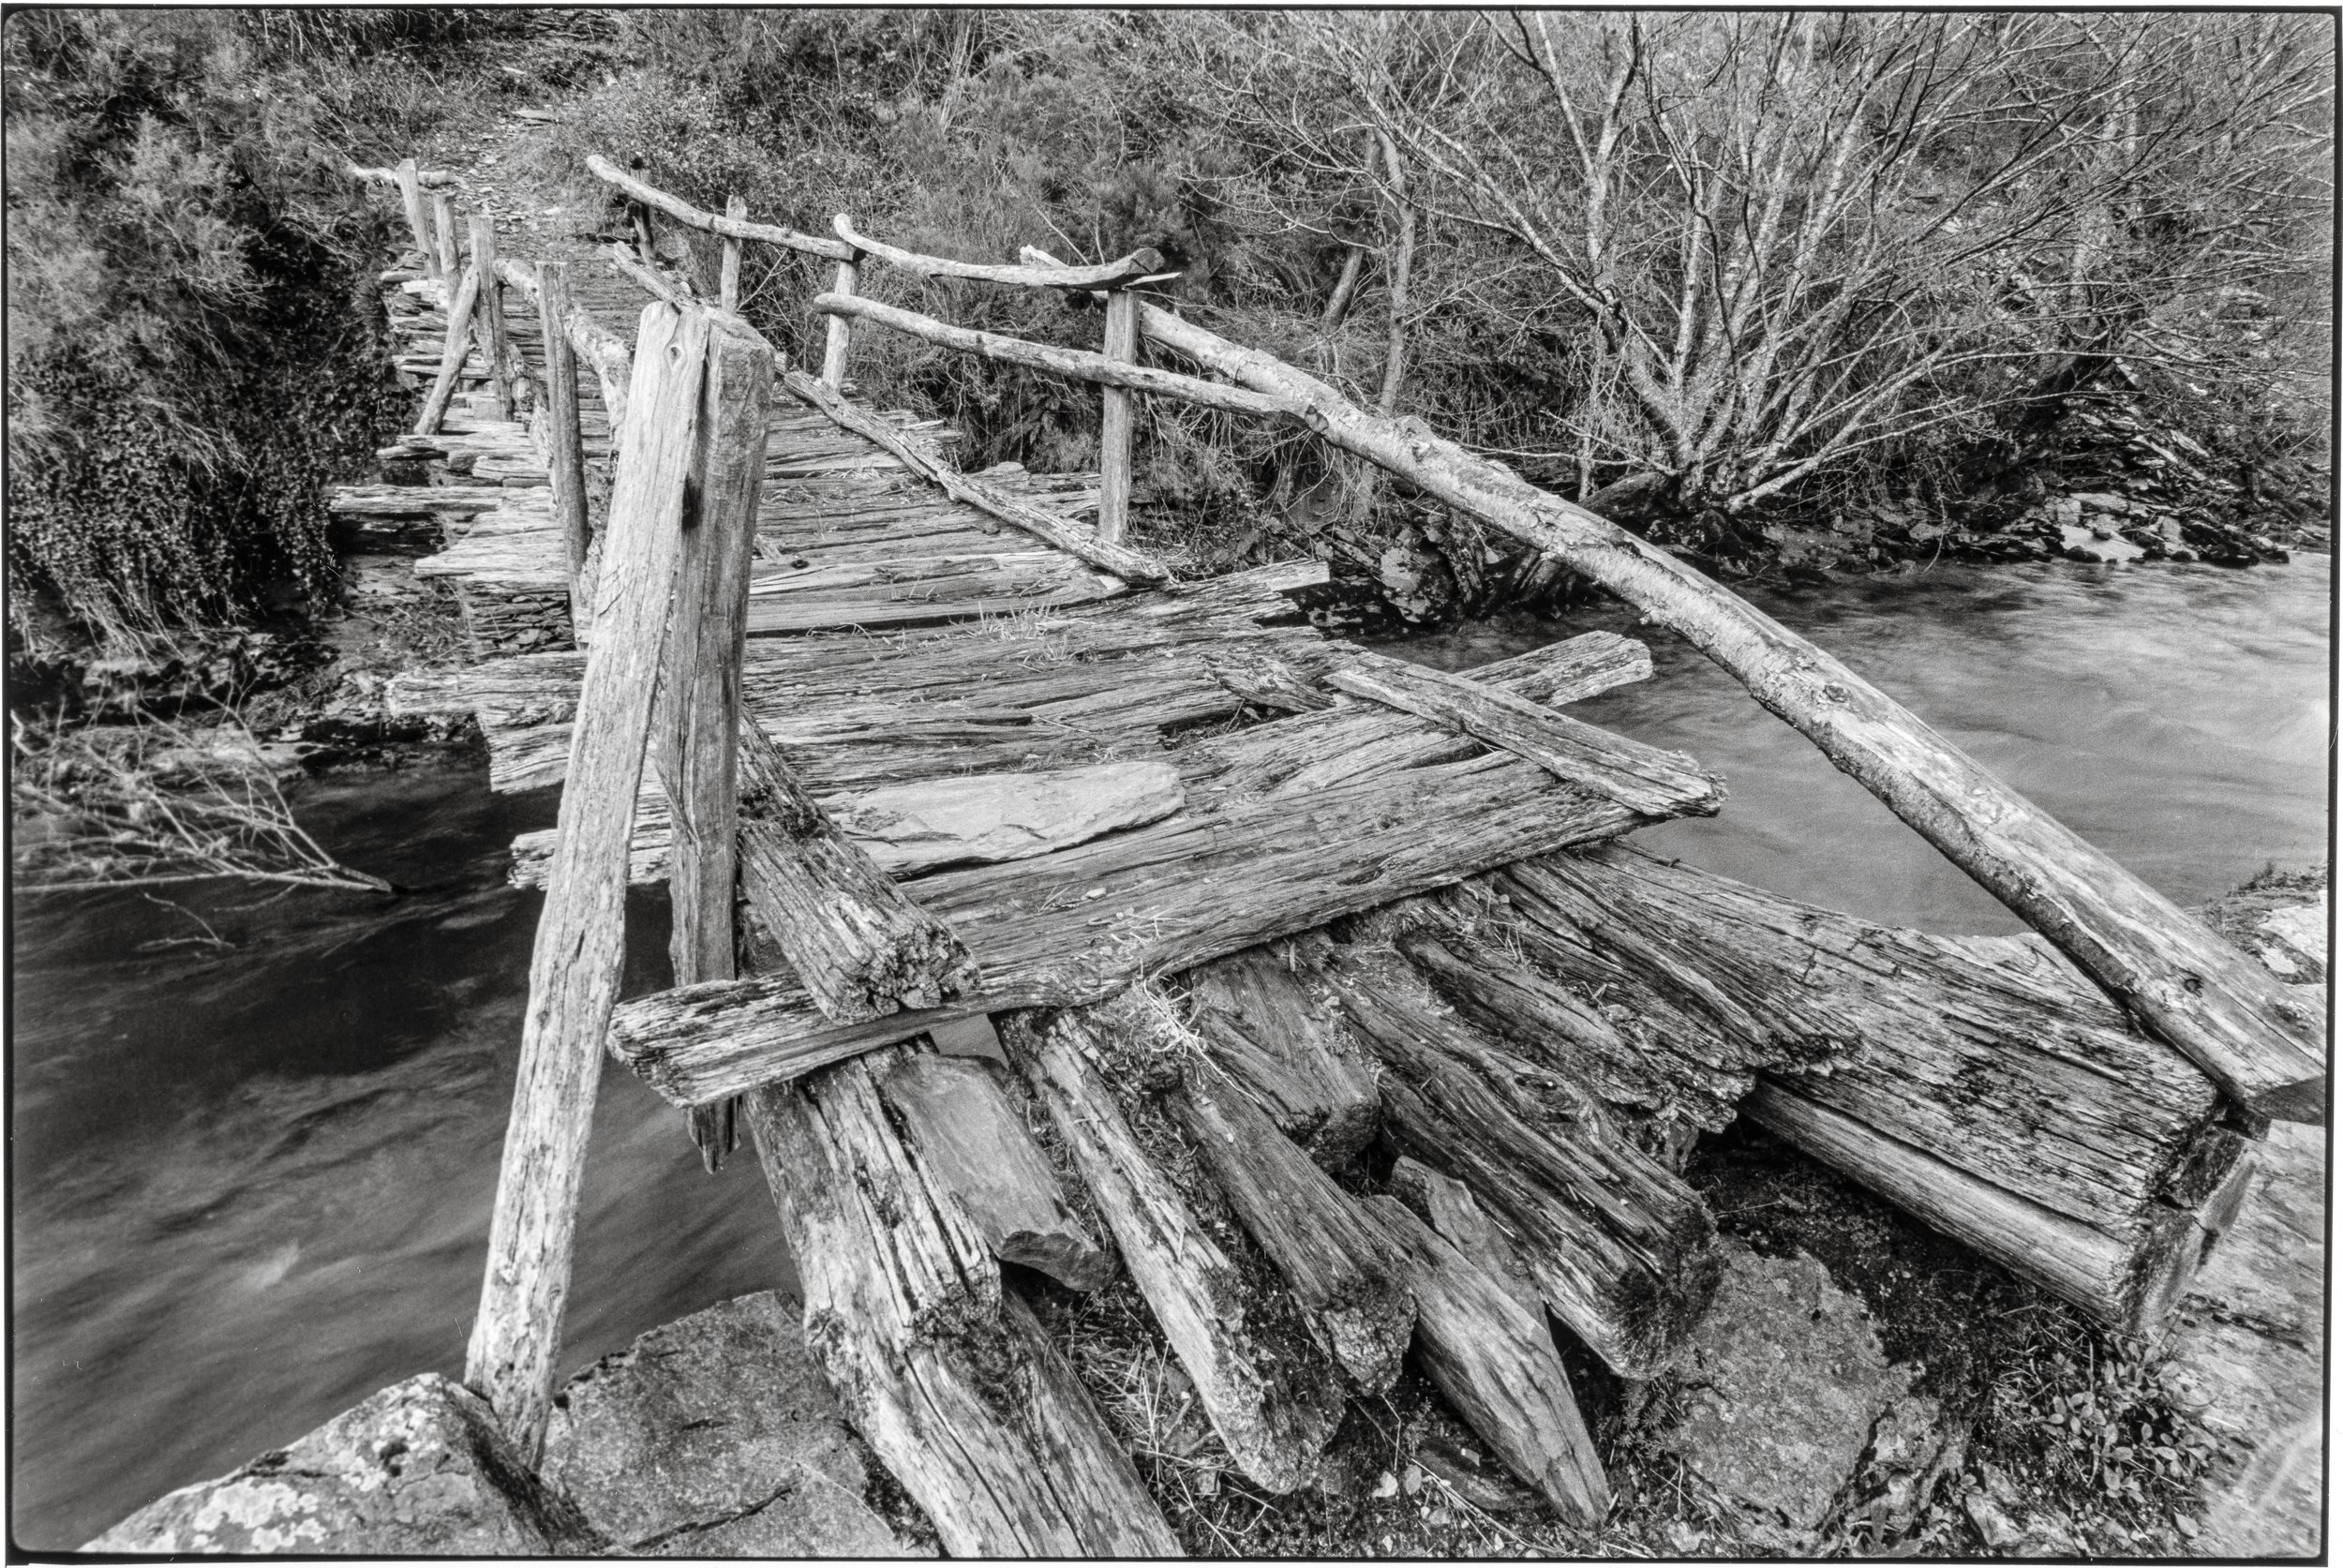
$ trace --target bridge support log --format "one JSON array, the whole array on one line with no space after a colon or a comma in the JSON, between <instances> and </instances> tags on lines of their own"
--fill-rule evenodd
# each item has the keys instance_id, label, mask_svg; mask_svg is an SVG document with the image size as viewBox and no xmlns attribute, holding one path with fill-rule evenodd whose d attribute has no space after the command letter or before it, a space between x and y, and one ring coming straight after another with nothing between
<instances>
[{"instance_id":1,"label":"bridge support log","mask_svg":"<svg viewBox=\"0 0 2343 1568\"><path fill-rule=\"evenodd\" d=\"M1193 1010L1191 1024L1208 1045L1214 1064L1241 1086L1270 1121L1327 1170L1338 1170L1364 1150L1376 1133L1380 1103L1374 1064L1298 979L1274 947L1256 948L1187 972L1185 978Z\"/></svg>"},{"instance_id":2,"label":"bridge support log","mask_svg":"<svg viewBox=\"0 0 2343 1568\"><path fill-rule=\"evenodd\" d=\"M1444 1396L1515 1473L1536 1489L1565 1521L1586 1530L1600 1526L1611 1503L1610 1488L1541 1308L1514 1299L1487 1271L1390 1196L1368 1199L1366 1208L1400 1253L1419 1308L1416 1338L1426 1372Z\"/></svg>"},{"instance_id":3,"label":"bridge support log","mask_svg":"<svg viewBox=\"0 0 2343 1568\"><path fill-rule=\"evenodd\" d=\"M1440 500L1544 549L1687 638L1951 859L2073 959L2082 969L2255 1113L2315 1124L2322 1119L2326 1087L2322 1009L2287 988L2127 870L2028 801L1843 664L1661 550L1410 421L1369 416L1320 380L1148 305L1142 309L1142 334L1241 385L1296 404L1321 439L1412 482Z\"/></svg>"},{"instance_id":4,"label":"bridge support log","mask_svg":"<svg viewBox=\"0 0 2343 1568\"><path fill-rule=\"evenodd\" d=\"M888 1118L873 1076L890 1065L877 1058L844 1063L795 1085L762 1089L746 1098L746 1112L803 1289L807 1345L838 1391L848 1419L934 1524L948 1555L1003 1557L1176 1556L1180 1549L1124 1449L1056 1348L1004 1287L978 1227Z\"/></svg>"},{"instance_id":5,"label":"bridge support log","mask_svg":"<svg viewBox=\"0 0 2343 1568\"><path fill-rule=\"evenodd\" d=\"M1390 1241L1344 1191L1278 1128L1240 1086L1213 1069L1191 1069L1166 1099L1242 1223L1281 1273L1322 1346L1363 1393L1382 1393L1395 1382L1416 1321L1416 1302Z\"/></svg>"},{"instance_id":6,"label":"bridge support log","mask_svg":"<svg viewBox=\"0 0 2343 1568\"><path fill-rule=\"evenodd\" d=\"M1012 1057L1032 1081L1097 1210L1111 1229L1134 1282L1193 1383L1210 1421L1245 1475L1272 1492L1289 1492L1310 1478L1345 1407L1342 1381L1282 1297L1255 1291L1166 1174L1155 1165L1091 1059L1119 1050L1114 1028L1095 1008L1062 1012L1037 1029L1020 1017L1006 1031Z\"/></svg>"},{"instance_id":7,"label":"bridge support log","mask_svg":"<svg viewBox=\"0 0 2343 1568\"><path fill-rule=\"evenodd\" d=\"M440 367L412 432L419 437L437 433L444 418L469 352L468 334L482 285L478 271L467 268L453 291L449 307L447 331Z\"/></svg>"},{"instance_id":8,"label":"bridge support log","mask_svg":"<svg viewBox=\"0 0 2343 1568\"><path fill-rule=\"evenodd\" d=\"M623 966L628 844L651 724L651 708L679 549L686 485L695 464L708 333L706 317L652 305L641 316L635 397L644 413L619 453L610 527L610 567L595 621L604 630L588 660L545 902L535 935L517 1080L503 1152L481 1300L468 1351L466 1381L492 1404L511 1439L532 1464L542 1449L555 1382L561 1322L570 1282L576 1206L608 1024Z\"/></svg>"}]
</instances>

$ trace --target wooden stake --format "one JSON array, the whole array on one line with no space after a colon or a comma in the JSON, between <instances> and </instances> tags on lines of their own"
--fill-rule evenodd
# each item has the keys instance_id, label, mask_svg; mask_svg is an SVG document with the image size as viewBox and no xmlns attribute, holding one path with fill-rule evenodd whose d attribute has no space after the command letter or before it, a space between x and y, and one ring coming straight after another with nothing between
<instances>
[{"instance_id":1,"label":"wooden stake","mask_svg":"<svg viewBox=\"0 0 2343 1568\"><path fill-rule=\"evenodd\" d=\"M467 269L454 291L450 304L440 367L413 431L416 435L428 436L438 432L468 355L467 334L480 289L480 276L476 269Z\"/></svg>"},{"instance_id":2,"label":"wooden stake","mask_svg":"<svg viewBox=\"0 0 2343 1568\"><path fill-rule=\"evenodd\" d=\"M434 246L425 217L416 161L410 157L401 161L395 172L404 211L422 266L428 276L445 277L452 276L452 270L444 267Z\"/></svg>"},{"instance_id":3,"label":"wooden stake","mask_svg":"<svg viewBox=\"0 0 2343 1568\"><path fill-rule=\"evenodd\" d=\"M433 190L430 197L433 216L432 233L440 267L443 276L452 277L457 275L460 264L454 210L450 198L444 190Z\"/></svg>"},{"instance_id":4,"label":"wooden stake","mask_svg":"<svg viewBox=\"0 0 2343 1568\"><path fill-rule=\"evenodd\" d=\"M1098 520L1098 535L1109 543L1120 542L1127 530L1131 477L1130 450L1134 410L1132 394L1111 387L1102 388L1102 415L1100 447L1101 487ZM1104 352L1108 359L1126 364L1136 361L1137 336L1137 297L1125 289L1107 293Z\"/></svg>"},{"instance_id":5,"label":"wooden stake","mask_svg":"<svg viewBox=\"0 0 2343 1568\"><path fill-rule=\"evenodd\" d=\"M566 262L547 260L539 266L537 305L546 363L549 467L556 519L562 531L571 596L574 633L582 647L590 629L590 605L582 586L582 574L590 536L587 504L581 428L576 392L576 362L565 327L569 300Z\"/></svg>"},{"instance_id":6,"label":"wooden stake","mask_svg":"<svg viewBox=\"0 0 2343 1568\"><path fill-rule=\"evenodd\" d=\"M831 315L828 320L821 381L834 391L842 391L851 336L851 323L843 316ZM855 296L858 288L859 257L854 260L842 261L838 264L830 292L843 296Z\"/></svg>"},{"instance_id":7,"label":"wooden stake","mask_svg":"<svg viewBox=\"0 0 2343 1568\"><path fill-rule=\"evenodd\" d=\"M637 255L641 264L647 267L656 267L655 240L652 229L649 209L642 203L632 202L629 208L635 238Z\"/></svg>"},{"instance_id":8,"label":"wooden stake","mask_svg":"<svg viewBox=\"0 0 2343 1568\"><path fill-rule=\"evenodd\" d=\"M473 337L485 362L490 384L499 399L501 419L514 417L515 399L507 363L509 347L501 305L501 285L496 275L494 224L489 215L474 214L470 222L473 270L481 277L480 307L473 321Z\"/></svg>"},{"instance_id":9,"label":"wooden stake","mask_svg":"<svg viewBox=\"0 0 2343 1568\"><path fill-rule=\"evenodd\" d=\"M538 1462L555 1385L561 1322L570 1281L577 1198L610 1014L623 968L628 842L651 720L651 705L681 538L686 488L694 471L709 329L706 315L652 304L640 317L631 419L618 460L596 622L600 634L588 660L560 812L560 837L532 954L530 992L479 1309L468 1351L466 1381L491 1403L526 1461Z\"/></svg>"},{"instance_id":10,"label":"wooden stake","mask_svg":"<svg viewBox=\"0 0 2343 1568\"><path fill-rule=\"evenodd\" d=\"M736 754L749 584L769 425L774 358L770 345L733 317L712 325L700 414L700 445L693 488L698 504L686 510L671 629L659 688L664 721L658 771L673 821L674 847L670 861L671 955L676 985L737 978L735 913L739 812ZM687 1113L692 1136L711 1173L736 1145L737 1100L725 1099Z\"/></svg>"},{"instance_id":11,"label":"wooden stake","mask_svg":"<svg viewBox=\"0 0 2343 1568\"><path fill-rule=\"evenodd\" d=\"M739 278L743 242L739 238L727 236L724 239L720 281L720 306L726 313L737 312L739 308ZM727 197L726 215L734 219L745 218L747 208L745 199L736 193Z\"/></svg>"}]
</instances>

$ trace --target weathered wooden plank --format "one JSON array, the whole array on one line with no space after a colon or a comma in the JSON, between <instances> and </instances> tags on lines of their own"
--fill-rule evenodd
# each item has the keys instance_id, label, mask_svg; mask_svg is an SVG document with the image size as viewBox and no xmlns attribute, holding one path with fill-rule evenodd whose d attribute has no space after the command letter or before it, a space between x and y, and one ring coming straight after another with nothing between
<instances>
[{"instance_id":1,"label":"weathered wooden plank","mask_svg":"<svg viewBox=\"0 0 2343 1568\"><path fill-rule=\"evenodd\" d=\"M776 980L679 989L629 1003L611 1033L612 1051L672 1100L687 1105L796 1073L971 1012L1098 1001L1142 977L1176 971L1546 850L1626 831L1647 819L1508 756L1412 770L1394 778L1283 799L1238 802L1031 860L936 874L917 884L921 907L963 934L983 975L979 987L953 1008L832 1025L799 987Z\"/></svg>"},{"instance_id":2,"label":"weathered wooden plank","mask_svg":"<svg viewBox=\"0 0 2343 1568\"><path fill-rule=\"evenodd\" d=\"M834 799L829 809L836 821L890 876L909 876L942 866L1030 859L1088 842L1110 832L1145 826L1179 812L1186 801L1177 769L1163 761L1129 761L1036 773L994 773L889 786Z\"/></svg>"},{"instance_id":3,"label":"weathered wooden plank","mask_svg":"<svg viewBox=\"0 0 2343 1568\"><path fill-rule=\"evenodd\" d=\"M598 1083L600 1053L623 967L627 845L650 725L650 709L680 539L686 484L694 467L708 333L706 319L652 306L641 317L635 401L646 412L621 452L611 510L611 556L595 622L604 631L587 663L568 789L561 801L559 845L534 946L518 1076L503 1153L480 1307L468 1351L466 1381L491 1401L511 1438L532 1463L541 1448L554 1385L579 1184Z\"/></svg>"},{"instance_id":4,"label":"weathered wooden plank","mask_svg":"<svg viewBox=\"0 0 2343 1568\"><path fill-rule=\"evenodd\" d=\"M845 1023L884 1018L906 1008L933 1008L971 993L978 984L974 963L949 926L921 909L839 829L797 781L780 752L752 720L742 719L739 734L740 885L744 894L789 962L798 984L826 1020Z\"/></svg>"},{"instance_id":5,"label":"weathered wooden plank","mask_svg":"<svg viewBox=\"0 0 2343 1568\"><path fill-rule=\"evenodd\" d=\"M983 1060L907 1048L882 1053L873 1073L881 1094L899 1117L905 1136L935 1178L959 1200L997 1259L1039 1270L1073 1289L1088 1291L1103 1285L1114 1275L1115 1259L1081 1223L991 1065Z\"/></svg>"},{"instance_id":6,"label":"weathered wooden plank","mask_svg":"<svg viewBox=\"0 0 2343 1568\"><path fill-rule=\"evenodd\" d=\"M1241 384L1295 404L1321 437L1420 485L1431 496L1535 545L1685 636L2008 906L2253 1112L2281 1119L2321 1122L2326 1092L2322 1008L2287 988L2100 851L2036 807L1848 667L1656 546L1411 423L1368 416L1321 381L1149 305L1142 306L1142 334Z\"/></svg>"},{"instance_id":7,"label":"weathered wooden plank","mask_svg":"<svg viewBox=\"0 0 2343 1568\"><path fill-rule=\"evenodd\" d=\"M1012 1053L1025 1068L1103 1219L1111 1228L1130 1275L1197 1390L1199 1400L1240 1469L1258 1485L1282 1494L1308 1480L1339 1419L1345 1399L1322 1354L1305 1337L1275 1334L1235 1264L1143 1150L1118 1105L1085 1055L1112 1048L1099 1023L1085 1011L1061 1013L1037 1032L1013 1020L1009 1031Z\"/></svg>"},{"instance_id":8,"label":"weathered wooden plank","mask_svg":"<svg viewBox=\"0 0 2343 1568\"><path fill-rule=\"evenodd\" d=\"M905 466L932 482L952 498L1008 523L1113 575L1132 582L1157 583L1168 580L1171 573L1160 563L1100 532L1088 530L942 465L903 441L881 421L851 404L823 381L792 371L783 378L787 390L845 428L881 447Z\"/></svg>"},{"instance_id":9,"label":"weathered wooden plank","mask_svg":"<svg viewBox=\"0 0 2343 1568\"><path fill-rule=\"evenodd\" d=\"M1359 650L1325 676L1327 685L1450 727L1537 764L1557 777L1591 787L1634 809L1654 814L1714 814L1722 803L1724 789L1688 756L1610 734L1498 687Z\"/></svg>"},{"instance_id":10,"label":"weathered wooden plank","mask_svg":"<svg viewBox=\"0 0 2343 1568\"><path fill-rule=\"evenodd\" d=\"M1366 1211L1383 1227L1408 1267L1410 1283L1418 1302L1417 1339L1427 1373L1445 1397L1515 1473L1534 1487L1565 1521L1587 1530L1601 1525L1611 1502L1610 1488L1541 1310L1524 1307L1481 1267L1392 1197L1369 1199Z\"/></svg>"},{"instance_id":11,"label":"weathered wooden plank","mask_svg":"<svg viewBox=\"0 0 2343 1568\"><path fill-rule=\"evenodd\" d=\"M1234 1081L1211 1070L1190 1070L1168 1099L1232 1209L1284 1277L1322 1346L1363 1393L1381 1393L1395 1382L1416 1320L1415 1300L1388 1239L1350 1197L1290 1140Z\"/></svg>"},{"instance_id":12,"label":"weathered wooden plank","mask_svg":"<svg viewBox=\"0 0 2343 1568\"><path fill-rule=\"evenodd\" d=\"M807 1346L839 1392L847 1418L933 1522L953 1556L1172 1555L1179 1549L1130 1463L1053 1346L1011 1307L1006 1310L997 1268L976 1224L889 1122L866 1062L848 1062L798 1084L753 1094L745 1107L803 1292Z\"/></svg>"}]
</instances>

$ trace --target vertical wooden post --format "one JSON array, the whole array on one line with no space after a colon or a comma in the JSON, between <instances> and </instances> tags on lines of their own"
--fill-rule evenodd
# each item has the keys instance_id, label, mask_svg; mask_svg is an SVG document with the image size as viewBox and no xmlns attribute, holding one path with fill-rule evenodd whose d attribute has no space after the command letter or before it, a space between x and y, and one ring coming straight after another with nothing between
<instances>
[{"instance_id":1,"label":"vertical wooden post","mask_svg":"<svg viewBox=\"0 0 2343 1568\"><path fill-rule=\"evenodd\" d=\"M481 278L480 307L473 318L474 338L486 366L490 384L500 405L500 418L514 417L515 400L508 366L509 342L501 303L501 287L495 271L496 249L493 218L481 212L470 218L471 264Z\"/></svg>"},{"instance_id":2,"label":"vertical wooden post","mask_svg":"<svg viewBox=\"0 0 2343 1568\"><path fill-rule=\"evenodd\" d=\"M629 202L628 210L635 236L637 258L645 267L656 267L655 244L650 209L640 202Z\"/></svg>"},{"instance_id":3,"label":"vertical wooden post","mask_svg":"<svg viewBox=\"0 0 2343 1568\"><path fill-rule=\"evenodd\" d=\"M845 318L834 315L828 318L827 336L821 380L834 390L842 390L850 342L850 325ZM839 261L831 291L850 296L856 293L858 280L858 254L855 259Z\"/></svg>"},{"instance_id":4,"label":"vertical wooden post","mask_svg":"<svg viewBox=\"0 0 2343 1568\"><path fill-rule=\"evenodd\" d=\"M444 276L452 278L457 275L460 264L454 210L450 197L444 191L435 190L430 195L433 216L433 232L439 258L439 265Z\"/></svg>"},{"instance_id":5,"label":"vertical wooden post","mask_svg":"<svg viewBox=\"0 0 2343 1568\"><path fill-rule=\"evenodd\" d=\"M672 969L677 986L737 978L735 918L739 814L736 746L741 717L741 679L751 569L769 420L775 355L765 340L735 317L719 317L711 328L694 509L686 514L671 633L660 687L660 776L675 828L670 874ZM689 1127L711 1172L736 1145L737 1100L692 1108Z\"/></svg>"},{"instance_id":6,"label":"vertical wooden post","mask_svg":"<svg viewBox=\"0 0 2343 1568\"><path fill-rule=\"evenodd\" d=\"M1134 394L1110 387L1103 388L1100 447L1101 485L1097 530L1101 541L1119 542L1126 533L1131 479L1130 455ZM1128 291L1119 289L1107 292L1104 352L1108 358L1124 363L1135 362L1137 344L1137 297Z\"/></svg>"},{"instance_id":7,"label":"vertical wooden post","mask_svg":"<svg viewBox=\"0 0 2343 1568\"><path fill-rule=\"evenodd\" d=\"M561 1321L570 1283L577 1200L608 1025L624 959L623 915L632 830L681 535L686 492L695 462L709 333L707 313L652 303L641 313L627 426L619 456L595 620L599 634L587 662L560 809L559 836L534 945L518 1074L502 1160L480 1306L468 1351L466 1381L490 1402L526 1463L539 1462L555 1384Z\"/></svg>"},{"instance_id":8,"label":"vertical wooden post","mask_svg":"<svg viewBox=\"0 0 2343 1568\"><path fill-rule=\"evenodd\" d=\"M582 647L590 624L590 605L585 598L582 575L589 536L575 355L566 334L565 319L570 308L565 261L548 261L539 263L539 316L545 345L549 470L556 519L562 532L571 595L573 633Z\"/></svg>"},{"instance_id":9,"label":"vertical wooden post","mask_svg":"<svg viewBox=\"0 0 2343 1568\"><path fill-rule=\"evenodd\" d=\"M743 241L726 235L723 246L719 295L721 308L727 313L737 313L739 308L739 280ZM744 198L733 193L727 197L726 217L738 219L746 218L748 206Z\"/></svg>"},{"instance_id":10,"label":"vertical wooden post","mask_svg":"<svg viewBox=\"0 0 2343 1568\"><path fill-rule=\"evenodd\" d=\"M427 225L416 160L410 157L401 160L395 172L406 217L425 276L453 279L454 273L441 265Z\"/></svg>"}]
</instances>

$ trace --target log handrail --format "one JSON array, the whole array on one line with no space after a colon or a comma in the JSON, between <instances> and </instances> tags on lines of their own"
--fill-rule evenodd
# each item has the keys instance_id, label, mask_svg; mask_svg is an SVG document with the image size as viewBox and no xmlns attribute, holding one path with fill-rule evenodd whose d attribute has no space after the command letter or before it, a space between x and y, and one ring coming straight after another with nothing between
<instances>
[{"instance_id":1,"label":"log handrail","mask_svg":"<svg viewBox=\"0 0 2343 1568\"><path fill-rule=\"evenodd\" d=\"M1179 276L1177 269L1168 271L1160 252L1146 246L1120 260L1096 265L1080 266L984 263L922 255L880 242L856 231L845 214L833 219L834 231L856 251L921 276L958 278L1019 286L1086 291L1126 289L1146 282L1165 280Z\"/></svg>"},{"instance_id":2,"label":"log handrail","mask_svg":"<svg viewBox=\"0 0 2343 1568\"><path fill-rule=\"evenodd\" d=\"M395 187L400 183L395 169L362 166L352 161L346 161L345 172L349 177L369 185L379 185ZM416 177L423 187L454 187L457 183L457 176L449 171L418 171Z\"/></svg>"},{"instance_id":3,"label":"log handrail","mask_svg":"<svg viewBox=\"0 0 2343 1568\"><path fill-rule=\"evenodd\" d=\"M561 325L569 344L593 368L600 381L615 443L625 415L633 372L633 352L629 345L594 317L583 305L572 298L562 313ZM498 276L519 290L535 305L541 301L541 286L534 268L502 256L497 260Z\"/></svg>"},{"instance_id":4,"label":"log handrail","mask_svg":"<svg viewBox=\"0 0 2343 1568\"><path fill-rule=\"evenodd\" d=\"M1122 362L1101 353L1057 347L957 325L864 297L826 292L813 297L810 308L818 312L865 320L951 349L1108 387L1176 398L1223 412L1302 421L1304 408L1291 399L1149 366Z\"/></svg>"},{"instance_id":5,"label":"log handrail","mask_svg":"<svg viewBox=\"0 0 2343 1568\"><path fill-rule=\"evenodd\" d=\"M783 226L753 222L744 218L711 214L628 174L598 153L587 157L588 170L634 201L656 209L689 227L730 238L764 241L804 253L843 261L854 260L853 250L841 241L805 234Z\"/></svg>"}]
</instances>

